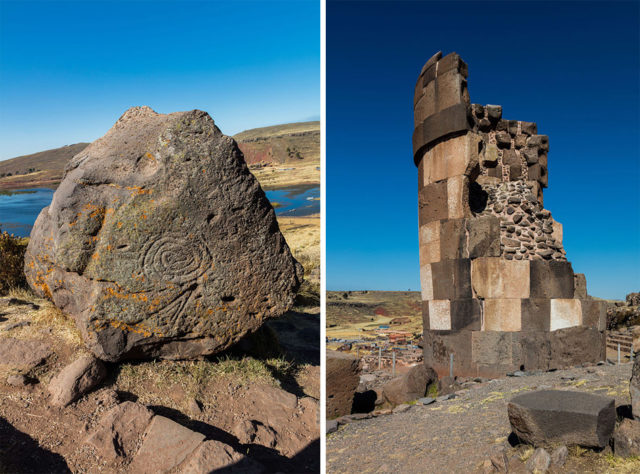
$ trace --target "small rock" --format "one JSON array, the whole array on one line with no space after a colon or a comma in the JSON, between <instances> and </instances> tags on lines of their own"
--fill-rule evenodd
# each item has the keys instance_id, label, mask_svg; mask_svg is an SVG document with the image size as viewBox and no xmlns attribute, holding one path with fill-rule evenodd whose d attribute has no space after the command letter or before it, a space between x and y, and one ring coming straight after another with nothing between
<instances>
[{"instance_id":1,"label":"small rock","mask_svg":"<svg viewBox=\"0 0 640 474\"><path fill-rule=\"evenodd\" d=\"M457 396L454 394L448 394L436 398L436 402L442 402L448 400L453 399Z\"/></svg>"},{"instance_id":2,"label":"small rock","mask_svg":"<svg viewBox=\"0 0 640 474\"><path fill-rule=\"evenodd\" d=\"M435 399L430 397L425 397L418 399L418 403L422 404L423 405L427 405L431 404L435 402Z\"/></svg>"},{"instance_id":3,"label":"small rock","mask_svg":"<svg viewBox=\"0 0 640 474\"><path fill-rule=\"evenodd\" d=\"M498 472L504 473L509 472L509 462L506 453L506 449L502 448L500 451L492 455L490 459L493 466Z\"/></svg>"},{"instance_id":4,"label":"small rock","mask_svg":"<svg viewBox=\"0 0 640 474\"><path fill-rule=\"evenodd\" d=\"M198 401L194 398L190 398L187 403L188 409L188 410L192 416L198 416L202 414L202 410L200 405Z\"/></svg>"},{"instance_id":5,"label":"small rock","mask_svg":"<svg viewBox=\"0 0 640 474\"><path fill-rule=\"evenodd\" d=\"M27 385L28 385L28 380L24 375L20 374L15 374L7 377L7 384L17 387L23 387Z\"/></svg>"},{"instance_id":6,"label":"small rock","mask_svg":"<svg viewBox=\"0 0 640 474\"><path fill-rule=\"evenodd\" d=\"M93 388L103 380L107 373L105 365L99 360L92 356L83 356L66 367L50 381L48 389L52 396L52 403L57 406L64 407L71 403Z\"/></svg>"},{"instance_id":7,"label":"small rock","mask_svg":"<svg viewBox=\"0 0 640 474\"><path fill-rule=\"evenodd\" d=\"M338 422L335 420L327 420L326 423L326 434L329 434L337 431L338 427Z\"/></svg>"},{"instance_id":8,"label":"small rock","mask_svg":"<svg viewBox=\"0 0 640 474\"><path fill-rule=\"evenodd\" d=\"M552 452L551 457L551 461L552 465L556 467L560 467L564 466L568 456L568 449L565 445L557 448Z\"/></svg>"},{"instance_id":9,"label":"small rock","mask_svg":"<svg viewBox=\"0 0 640 474\"><path fill-rule=\"evenodd\" d=\"M543 448L537 448L529 459L526 464L527 469L532 472L539 472L544 473L548 471L551 462L551 458L548 452Z\"/></svg>"},{"instance_id":10,"label":"small rock","mask_svg":"<svg viewBox=\"0 0 640 474\"><path fill-rule=\"evenodd\" d=\"M613 444L615 455L623 458L640 455L640 421L633 419L624 419L616 429L613 435Z\"/></svg>"},{"instance_id":11,"label":"small rock","mask_svg":"<svg viewBox=\"0 0 640 474\"><path fill-rule=\"evenodd\" d=\"M17 328L30 326L31 323L28 321L19 321L13 323L7 324L2 327L3 330L8 331L13 329L17 329Z\"/></svg>"},{"instance_id":12,"label":"small rock","mask_svg":"<svg viewBox=\"0 0 640 474\"><path fill-rule=\"evenodd\" d=\"M410 405L406 404L402 404L397 406L391 411L395 414L398 413L402 413L408 411L411 407Z\"/></svg>"},{"instance_id":13,"label":"small rock","mask_svg":"<svg viewBox=\"0 0 640 474\"><path fill-rule=\"evenodd\" d=\"M564 375L560 377L563 380L575 380L576 377L571 375Z\"/></svg>"}]
</instances>

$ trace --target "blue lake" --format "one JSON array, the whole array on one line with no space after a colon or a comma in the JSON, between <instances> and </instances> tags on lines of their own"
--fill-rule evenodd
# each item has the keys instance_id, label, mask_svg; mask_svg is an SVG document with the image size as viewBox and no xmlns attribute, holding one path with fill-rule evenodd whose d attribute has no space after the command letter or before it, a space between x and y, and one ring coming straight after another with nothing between
<instances>
[{"instance_id":1,"label":"blue lake","mask_svg":"<svg viewBox=\"0 0 640 474\"><path fill-rule=\"evenodd\" d=\"M0 194L0 229L21 237L29 236L33 225L41 210L50 204L54 190L43 188L28 189L7 191L8 195ZM290 216L304 216L320 213L320 189L316 186L299 186L267 191L265 192L271 202L281 205L275 209L277 215Z\"/></svg>"}]
</instances>

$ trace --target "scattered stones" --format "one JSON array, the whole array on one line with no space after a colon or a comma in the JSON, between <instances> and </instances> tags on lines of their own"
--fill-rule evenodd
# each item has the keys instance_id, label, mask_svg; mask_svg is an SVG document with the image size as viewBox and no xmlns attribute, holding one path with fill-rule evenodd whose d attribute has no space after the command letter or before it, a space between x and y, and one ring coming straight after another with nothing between
<instances>
[{"instance_id":1,"label":"scattered stones","mask_svg":"<svg viewBox=\"0 0 640 474\"><path fill-rule=\"evenodd\" d=\"M613 435L613 448L616 456L622 457L639 456L640 454L640 421L633 419L624 419L616 429Z\"/></svg>"},{"instance_id":2,"label":"scattered stones","mask_svg":"<svg viewBox=\"0 0 640 474\"><path fill-rule=\"evenodd\" d=\"M358 361L354 356L342 352L332 351L328 350L326 354L326 391L327 395L326 406L326 415L328 419L334 418L340 416L350 414L353 402L354 395L359 382L359 370Z\"/></svg>"},{"instance_id":3,"label":"scattered stones","mask_svg":"<svg viewBox=\"0 0 640 474\"><path fill-rule=\"evenodd\" d=\"M235 140L222 134L207 113L195 110L164 115L142 106L129 109L104 136L91 144L71 160L50 206L43 209L35 223L25 257L25 272L29 284L38 295L52 299L56 306L73 317L89 350L105 362L136 358L188 358L220 352L259 328L266 319L279 316L292 307L296 292L302 280L302 266L295 261L277 225L275 214L259 183L249 171Z\"/></svg>"},{"instance_id":4,"label":"scattered stones","mask_svg":"<svg viewBox=\"0 0 640 474\"><path fill-rule=\"evenodd\" d=\"M556 467L563 467L568 457L568 448L565 446L560 446L554 450L551 454L551 464Z\"/></svg>"},{"instance_id":5,"label":"scattered stones","mask_svg":"<svg viewBox=\"0 0 640 474\"><path fill-rule=\"evenodd\" d=\"M52 353L51 349L48 343L40 340L28 339L27 340L4 337L0 339L0 366L5 366L10 369L26 372L36 367L46 360Z\"/></svg>"},{"instance_id":6,"label":"scattered stones","mask_svg":"<svg viewBox=\"0 0 640 474\"><path fill-rule=\"evenodd\" d=\"M329 434L334 432L337 431L338 427L338 423L335 419L333 420L326 420L326 434Z\"/></svg>"},{"instance_id":7,"label":"scattered stones","mask_svg":"<svg viewBox=\"0 0 640 474\"><path fill-rule=\"evenodd\" d=\"M153 414L149 409L138 403L127 401L114 407L101 418L92 434L87 438L86 442L94 447L99 455L107 461L115 461L120 458L126 458L134 454L140 438L151 421Z\"/></svg>"},{"instance_id":8,"label":"scattered stones","mask_svg":"<svg viewBox=\"0 0 640 474\"><path fill-rule=\"evenodd\" d=\"M543 473L548 472L551 462L551 457L547 451L543 448L537 448L532 455L526 462L526 467L530 472Z\"/></svg>"},{"instance_id":9,"label":"scattered stones","mask_svg":"<svg viewBox=\"0 0 640 474\"><path fill-rule=\"evenodd\" d=\"M397 406L392 410L393 414L406 412L407 411L411 408L411 405L407 404L402 404Z\"/></svg>"},{"instance_id":10,"label":"scattered stones","mask_svg":"<svg viewBox=\"0 0 640 474\"><path fill-rule=\"evenodd\" d=\"M20 374L13 374L8 376L6 380L7 384L8 384L15 387L23 387L27 385L28 385L28 380L24 375Z\"/></svg>"},{"instance_id":11,"label":"scattered stones","mask_svg":"<svg viewBox=\"0 0 640 474\"><path fill-rule=\"evenodd\" d=\"M388 382L383 388L383 394L385 399L390 403L396 405L412 401L425 396L428 385L437 381L437 375L434 370L424 364L419 364L410 368L408 372Z\"/></svg>"},{"instance_id":12,"label":"scattered stones","mask_svg":"<svg viewBox=\"0 0 640 474\"><path fill-rule=\"evenodd\" d=\"M537 447L542 447L561 443L569 446L576 445L600 448L606 446L614 429L616 417L614 399L589 393L554 390L546 390L526 393L513 398L508 405L508 414L513 432L523 441Z\"/></svg>"},{"instance_id":13,"label":"scattered stones","mask_svg":"<svg viewBox=\"0 0 640 474\"><path fill-rule=\"evenodd\" d=\"M418 398L418 403L422 404L423 405L429 405L435 402L436 401L434 398L428 397Z\"/></svg>"},{"instance_id":14,"label":"scattered stones","mask_svg":"<svg viewBox=\"0 0 640 474\"><path fill-rule=\"evenodd\" d=\"M65 407L93 388L103 380L107 373L106 368L102 362L92 356L83 356L66 367L51 380L49 384L48 389L52 396L51 402L55 405L61 407Z\"/></svg>"}]
</instances>

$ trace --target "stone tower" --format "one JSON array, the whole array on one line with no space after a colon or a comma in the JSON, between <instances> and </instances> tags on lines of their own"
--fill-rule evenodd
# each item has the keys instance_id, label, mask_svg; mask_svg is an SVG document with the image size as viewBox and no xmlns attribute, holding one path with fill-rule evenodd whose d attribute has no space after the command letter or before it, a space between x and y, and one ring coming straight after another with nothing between
<instances>
[{"instance_id":1,"label":"stone tower","mask_svg":"<svg viewBox=\"0 0 640 474\"><path fill-rule=\"evenodd\" d=\"M471 104L467 87L467 66L455 52L444 57L439 52L428 60L422 69L415 88L413 145L414 161L418 169L420 269L424 328L424 360L441 374L449 374L450 353L454 355L454 374L498 376L510 371L559 368L586 362L596 362L605 359L605 306L587 296L585 275L575 274L562 246L562 227L543 206L543 189L548 185L547 162L549 143L547 135L538 135L536 123L503 119L501 106Z\"/></svg>"}]
</instances>

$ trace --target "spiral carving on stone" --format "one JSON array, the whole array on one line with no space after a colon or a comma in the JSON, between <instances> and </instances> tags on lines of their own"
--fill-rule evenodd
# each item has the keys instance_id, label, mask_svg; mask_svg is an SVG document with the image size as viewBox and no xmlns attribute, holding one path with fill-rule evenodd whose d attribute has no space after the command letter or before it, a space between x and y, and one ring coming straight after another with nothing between
<instances>
[{"instance_id":1,"label":"spiral carving on stone","mask_svg":"<svg viewBox=\"0 0 640 474\"><path fill-rule=\"evenodd\" d=\"M163 235L156 239L152 240L146 245L142 255L142 268L146 277L151 280L169 281L179 285L187 284L194 281L204 274L211 267L211 259L210 252L204 241L199 238L189 238L182 234L174 232Z\"/></svg>"}]
</instances>

